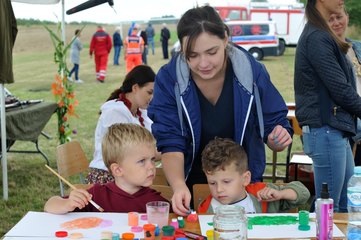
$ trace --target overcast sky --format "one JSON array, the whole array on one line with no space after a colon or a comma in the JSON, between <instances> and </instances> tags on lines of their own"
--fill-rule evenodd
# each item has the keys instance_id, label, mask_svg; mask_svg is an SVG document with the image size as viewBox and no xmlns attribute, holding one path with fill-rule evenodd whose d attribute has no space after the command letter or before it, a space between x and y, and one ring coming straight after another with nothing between
<instances>
[{"instance_id":1,"label":"overcast sky","mask_svg":"<svg viewBox=\"0 0 361 240\"><path fill-rule=\"evenodd\" d=\"M71 15L65 15L66 22L77 21L88 21L104 23L116 23L122 21L144 20L148 20L153 17L160 17L166 15L174 15L175 17L179 17L187 10L195 6L197 2L202 5L207 0L114 0L114 8L116 12L106 3ZM30 18L42 20L49 20L57 22L61 20L61 11L62 7L60 3L48 5L40 4L31 4L12 2L13 9L16 18ZM88 0L65 0L65 10L68 10Z\"/></svg>"}]
</instances>

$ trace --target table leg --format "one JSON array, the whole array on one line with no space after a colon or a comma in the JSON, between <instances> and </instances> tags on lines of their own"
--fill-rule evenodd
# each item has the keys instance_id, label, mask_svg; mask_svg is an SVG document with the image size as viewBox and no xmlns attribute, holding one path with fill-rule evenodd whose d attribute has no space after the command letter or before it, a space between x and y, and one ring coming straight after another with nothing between
<instances>
[{"instance_id":1,"label":"table leg","mask_svg":"<svg viewBox=\"0 0 361 240\"><path fill-rule=\"evenodd\" d=\"M48 158L43 151L39 148L38 141L37 139L35 142L35 143L37 151L20 150L10 150L10 146L8 149L8 152L19 153L38 153L42 155L45 158L46 162L46 163L49 167L49 160Z\"/></svg>"}]
</instances>

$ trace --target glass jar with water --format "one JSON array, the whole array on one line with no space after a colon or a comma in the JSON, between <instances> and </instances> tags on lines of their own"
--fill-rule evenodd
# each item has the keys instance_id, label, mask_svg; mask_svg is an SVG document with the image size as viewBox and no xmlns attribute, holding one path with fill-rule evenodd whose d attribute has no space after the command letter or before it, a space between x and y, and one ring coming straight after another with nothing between
<instances>
[{"instance_id":1,"label":"glass jar with water","mask_svg":"<svg viewBox=\"0 0 361 240\"><path fill-rule=\"evenodd\" d=\"M223 205L216 208L216 212L213 219L214 235L214 240L247 240L247 223L248 223L246 214L244 208L239 206Z\"/></svg>"}]
</instances>

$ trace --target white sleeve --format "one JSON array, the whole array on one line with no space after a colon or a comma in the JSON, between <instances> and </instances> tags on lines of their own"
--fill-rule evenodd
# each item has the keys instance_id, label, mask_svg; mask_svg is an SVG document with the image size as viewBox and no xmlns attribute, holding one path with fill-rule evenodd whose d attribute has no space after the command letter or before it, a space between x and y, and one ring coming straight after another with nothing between
<instances>
[{"instance_id":1,"label":"white sleeve","mask_svg":"<svg viewBox=\"0 0 361 240\"><path fill-rule=\"evenodd\" d=\"M110 109L103 111L100 117L102 118L102 127L107 128L116 123L132 123L132 121L129 115L131 114L129 112L125 112L120 108L113 108L111 109Z\"/></svg>"}]
</instances>

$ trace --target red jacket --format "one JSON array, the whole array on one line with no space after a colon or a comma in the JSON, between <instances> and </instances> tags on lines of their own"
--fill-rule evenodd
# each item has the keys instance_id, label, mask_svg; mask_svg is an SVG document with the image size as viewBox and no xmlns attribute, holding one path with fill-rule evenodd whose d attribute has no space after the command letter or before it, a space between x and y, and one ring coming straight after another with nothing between
<instances>
[{"instance_id":1,"label":"red jacket","mask_svg":"<svg viewBox=\"0 0 361 240\"><path fill-rule=\"evenodd\" d=\"M246 191L256 197L257 197L257 192L266 187L267 186L266 183L262 182L255 182L257 183L250 184L246 186ZM207 211L211 203L212 197L211 193L200 205L198 209L198 213L207 213ZM262 202L262 212L265 213L267 212L267 202Z\"/></svg>"},{"instance_id":2,"label":"red jacket","mask_svg":"<svg viewBox=\"0 0 361 240\"><path fill-rule=\"evenodd\" d=\"M105 55L110 53L112 46L112 42L111 38L108 33L101 29L102 30L97 30L95 34L93 36L90 45L90 49L89 53L91 56L94 52L95 55Z\"/></svg>"}]
</instances>

